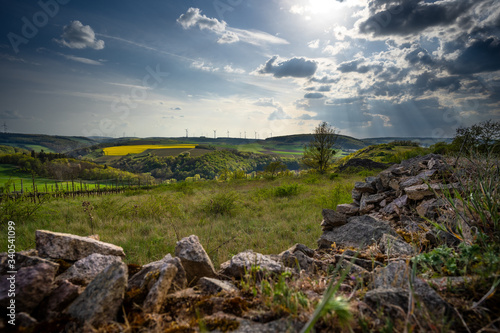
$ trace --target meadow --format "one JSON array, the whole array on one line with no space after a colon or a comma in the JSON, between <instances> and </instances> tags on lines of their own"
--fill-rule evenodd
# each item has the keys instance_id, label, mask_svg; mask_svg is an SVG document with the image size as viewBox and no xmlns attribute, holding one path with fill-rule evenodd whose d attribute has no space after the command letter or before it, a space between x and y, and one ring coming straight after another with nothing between
<instances>
[{"instance_id":1,"label":"meadow","mask_svg":"<svg viewBox=\"0 0 500 333\"><path fill-rule=\"evenodd\" d=\"M321 232L322 208L335 208L337 204L351 202L350 192L355 181L361 181L366 174L340 176L330 180L328 176L313 174L284 177L272 179L186 182L158 186L149 190L130 190L125 193L97 197L83 198L50 199L38 206L36 211L27 217L22 214L31 203L19 203L16 219L17 249L35 248L35 230L42 229L85 236L98 233L102 241L122 246L127 255L126 262L144 264L161 258L168 253L173 253L177 240L196 233L216 266L243 250L250 249L266 254L279 253L296 243L302 243L314 249ZM0 248L6 248L5 239L0 239Z\"/></svg>"}]
</instances>

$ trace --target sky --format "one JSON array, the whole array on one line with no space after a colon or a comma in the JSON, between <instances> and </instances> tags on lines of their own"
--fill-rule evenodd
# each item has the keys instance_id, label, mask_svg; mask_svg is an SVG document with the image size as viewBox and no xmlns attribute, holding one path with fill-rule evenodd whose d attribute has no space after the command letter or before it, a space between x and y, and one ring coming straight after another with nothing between
<instances>
[{"instance_id":1,"label":"sky","mask_svg":"<svg viewBox=\"0 0 500 333\"><path fill-rule=\"evenodd\" d=\"M359 138L395 136L447 138L454 135L456 129L491 119L500 121L500 0L198 0L87 1L71 0L0 0L0 111L1 131L57 135L120 137L124 136L155 137L207 136L260 138L312 132L320 122L326 121L341 134Z\"/></svg>"}]
</instances>

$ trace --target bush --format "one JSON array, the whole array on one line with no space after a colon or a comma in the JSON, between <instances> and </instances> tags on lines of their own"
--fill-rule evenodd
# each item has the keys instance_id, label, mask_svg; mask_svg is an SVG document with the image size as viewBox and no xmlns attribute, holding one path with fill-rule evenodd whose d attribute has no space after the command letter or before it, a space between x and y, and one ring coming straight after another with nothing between
<instances>
[{"instance_id":1,"label":"bush","mask_svg":"<svg viewBox=\"0 0 500 333\"><path fill-rule=\"evenodd\" d=\"M236 208L237 194L234 192L221 192L211 199L206 202L203 209L207 214L214 215L232 215Z\"/></svg>"},{"instance_id":2,"label":"bush","mask_svg":"<svg viewBox=\"0 0 500 333\"><path fill-rule=\"evenodd\" d=\"M287 184L279 186L274 188L273 191L274 196L279 197L287 197L291 196L296 195L299 193L299 185L295 183L291 184Z\"/></svg>"}]
</instances>

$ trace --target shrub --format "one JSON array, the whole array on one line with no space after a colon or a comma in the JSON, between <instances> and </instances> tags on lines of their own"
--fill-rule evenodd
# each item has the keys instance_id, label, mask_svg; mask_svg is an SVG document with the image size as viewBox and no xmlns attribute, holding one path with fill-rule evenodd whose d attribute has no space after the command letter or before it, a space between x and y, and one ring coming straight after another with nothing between
<instances>
[{"instance_id":1,"label":"shrub","mask_svg":"<svg viewBox=\"0 0 500 333\"><path fill-rule=\"evenodd\" d=\"M287 184L279 186L274 188L273 191L274 196L279 197L286 197L296 195L299 193L299 186L296 182L292 184Z\"/></svg>"},{"instance_id":2,"label":"shrub","mask_svg":"<svg viewBox=\"0 0 500 333\"><path fill-rule=\"evenodd\" d=\"M205 203L203 209L207 214L214 215L232 215L236 207L237 195L235 192L221 192Z\"/></svg>"}]
</instances>

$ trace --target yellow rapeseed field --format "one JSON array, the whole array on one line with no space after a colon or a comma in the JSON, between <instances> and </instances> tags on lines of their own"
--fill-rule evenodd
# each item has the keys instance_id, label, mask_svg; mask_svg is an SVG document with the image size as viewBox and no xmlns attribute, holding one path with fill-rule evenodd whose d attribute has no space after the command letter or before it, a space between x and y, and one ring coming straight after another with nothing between
<instances>
[{"instance_id":1,"label":"yellow rapeseed field","mask_svg":"<svg viewBox=\"0 0 500 333\"><path fill-rule=\"evenodd\" d=\"M105 155L112 156L123 156L129 154L138 154L143 152L149 149L168 149L177 148L188 149L192 149L197 146L193 144L177 144L175 145L132 145L120 146L108 147L103 149Z\"/></svg>"}]
</instances>

